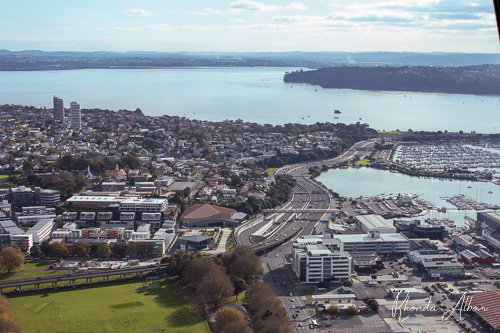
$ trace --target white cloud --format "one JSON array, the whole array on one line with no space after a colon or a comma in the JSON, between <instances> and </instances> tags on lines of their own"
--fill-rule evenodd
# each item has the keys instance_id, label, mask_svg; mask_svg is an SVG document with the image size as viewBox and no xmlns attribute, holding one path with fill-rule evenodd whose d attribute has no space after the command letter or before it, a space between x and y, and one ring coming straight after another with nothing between
<instances>
[{"instance_id":1,"label":"white cloud","mask_svg":"<svg viewBox=\"0 0 500 333\"><path fill-rule=\"evenodd\" d=\"M124 13L125 15L134 16L150 16L151 14L152 13L143 9L127 9L129 10L125 10Z\"/></svg>"},{"instance_id":2,"label":"white cloud","mask_svg":"<svg viewBox=\"0 0 500 333\"><path fill-rule=\"evenodd\" d=\"M283 10L305 10L309 9L305 4L301 3L297 3L293 2L288 5L284 6L276 5L268 5L260 2L248 0L238 0L231 2L228 6L228 10L223 10L208 8L204 9L206 13L219 15L226 14L234 13L238 13L246 11L253 12L267 12Z\"/></svg>"},{"instance_id":3,"label":"white cloud","mask_svg":"<svg viewBox=\"0 0 500 333\"><path fill-rule=\"evenodd\" d=\"M230 21L230 22L235 23L246 23L247 21L243 19L233 19L231 20Z\"/></svg>"}]
</instances>

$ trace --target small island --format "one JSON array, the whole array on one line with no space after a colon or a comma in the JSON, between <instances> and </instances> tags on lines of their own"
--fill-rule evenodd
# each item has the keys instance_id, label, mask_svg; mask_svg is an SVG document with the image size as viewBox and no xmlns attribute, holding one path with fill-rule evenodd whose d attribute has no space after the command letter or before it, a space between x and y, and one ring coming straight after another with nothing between
<instances>
[{"instance_id":1,"label":"small island","mask_svg":"<svg viewBox=\"0 0 500 333\"><path fill-rule=\"evenodd\" d=\"M405 67L368 67L352 66L334 67L308 71L300 70L284 74L284 82L291 83L306 83L328 88L368 90L403 91L485 95L500 95L500 65L479 65L478 66L452 67L415 66Z\"/></svg>"}]
</instances>

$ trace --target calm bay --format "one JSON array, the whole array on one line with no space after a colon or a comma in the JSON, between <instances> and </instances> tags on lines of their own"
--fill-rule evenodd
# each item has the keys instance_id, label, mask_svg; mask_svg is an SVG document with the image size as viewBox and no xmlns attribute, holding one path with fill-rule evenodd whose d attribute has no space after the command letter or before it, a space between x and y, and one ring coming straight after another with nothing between
<instances>
[{"instance_id":1,"label":"calm bay","mask_svg":"<svg viewBox=\"0 0 500 333\"><path fill-rule=\"evenodd\" d=\"M500 131L500 96L483 96L402 92L366 91L343 89L326 89L305 84L287 84L282 81L284 73L298 68L254 67L235 67L225 68L204 67L198 68L114 69L95 69L56 71L34 71L0 72L0 104L16 104L52 107L52 95L64 98L66 108L71 101L77 101L85 108L98 108L116 110L141 108L146 115L154 116L169 115L185 116L194 119L218 121L228 119L270 124L332 122L351 123L361 121L378 130L423 130L436 131L440 130L491 133ZM341 110L341 114L333 114L334 109Z\"/></svg>"}]
</instances>

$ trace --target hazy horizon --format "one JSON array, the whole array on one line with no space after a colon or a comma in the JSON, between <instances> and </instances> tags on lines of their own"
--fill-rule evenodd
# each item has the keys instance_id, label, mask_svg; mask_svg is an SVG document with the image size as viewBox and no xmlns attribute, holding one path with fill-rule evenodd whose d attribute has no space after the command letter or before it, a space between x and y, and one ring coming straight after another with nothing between
<instances>
[{"instance_id":1,"label":"hazy horizon","mask_svg":"<svg viewBox=\"0 0 500 333\"><path fill-rule=\"evenodd\" d=\"M1 0L0 27L4 33L0 38L0 48L14 51L29 50L89 52L105 51L116 52L138 51L157 52L403 52L425 52L498 53L500 49L493 5L490 0L479 0L472 2L464 0L408 0L404 1L380 0L278 0L194 1L173 3L158 0L144 1L121 0L73 2L54 1L44 2L31 0L25 1Z\"/></svg>"}]
</instances>

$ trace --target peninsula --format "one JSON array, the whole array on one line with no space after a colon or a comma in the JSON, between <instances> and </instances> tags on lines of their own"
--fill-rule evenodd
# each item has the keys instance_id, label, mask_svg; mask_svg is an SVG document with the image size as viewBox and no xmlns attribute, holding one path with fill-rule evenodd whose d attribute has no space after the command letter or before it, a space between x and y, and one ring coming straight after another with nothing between
<instances>
[{"instance_id":1,"label":"peninsula","mask_svg":"<svg viewBox=\"0 0 500 333\"><path fill-rule=\"evenodd\" d=\"M320 86L324 88L337 88L365 90L404 91L484 95L500 95L500 66L496 65L478 65L480 66L450 67L416 66L394 67L384 67L380 66L374 67L347 66L326 68L309 71L302 70L286 73L284 77L284 82L291 83L306 83Z\"/></svg>"}]
</instances>

